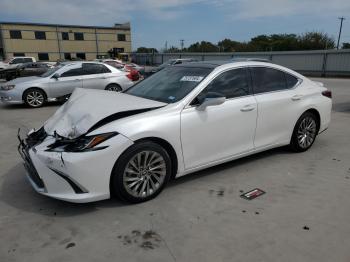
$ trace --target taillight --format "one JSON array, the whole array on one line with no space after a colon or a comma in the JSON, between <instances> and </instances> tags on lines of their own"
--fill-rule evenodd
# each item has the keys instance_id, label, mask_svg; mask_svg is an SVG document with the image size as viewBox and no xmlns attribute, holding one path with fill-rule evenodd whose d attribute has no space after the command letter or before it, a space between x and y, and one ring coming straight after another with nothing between
<instances>
[{"instance_id":1,"label":"taillight","mask_svg":"<svg viewBox=\"0 0 350 262\"><path fill-rule=\"evenodd\" d=\"M332 98L332 92L329 90L325 90L327 91L323 91L322 94L324 96L329 97L327 98Z\"/></svg>"},{"instance_id":2,"label":"taillight","mask_svg":"<svg viewBox=\"0 0 350 262\"><path fill-rule=\"evenodd\" d=\"M131 72L129 72L126 76L132 81L133 81L133 77Z\"/></svg>"}]
</instances>

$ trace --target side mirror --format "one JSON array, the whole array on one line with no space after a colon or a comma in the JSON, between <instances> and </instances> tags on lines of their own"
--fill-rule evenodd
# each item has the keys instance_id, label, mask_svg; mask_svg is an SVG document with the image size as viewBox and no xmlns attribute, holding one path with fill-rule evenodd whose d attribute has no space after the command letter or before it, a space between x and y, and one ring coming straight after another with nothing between
<instances>
[{"instance_id":1,"label":"side mirror","mask_svg":"<svg viewBox=\"0 0 350 262\"><path fill-rule=\"evenodd\" d=\"M219 93L211 92L209 92L205 97L202 102L201 102L199 106L197 106L197 110L202 111L206 109L206 107L211 106L219 105L224 103L226 99L226 97Z\"/></svg>"},{"instance_id":2,"label":"side mirror","mask_svg":"<svg viewBox=\"0 0 350 262\"><path fill-rule=\"evenodd\" d=\"M51 77L57 80L60 76L58 73L56 73Z\"/></svg>"}]
</instances>

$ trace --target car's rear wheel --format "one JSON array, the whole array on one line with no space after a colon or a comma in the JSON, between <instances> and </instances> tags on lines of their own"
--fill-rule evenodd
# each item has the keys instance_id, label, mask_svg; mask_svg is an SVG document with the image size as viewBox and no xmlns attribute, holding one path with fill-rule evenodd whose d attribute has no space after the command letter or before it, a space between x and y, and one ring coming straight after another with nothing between
<instances>
[{"instance_id":1,"label":"car's rear wheel","mask_svg":"<svg viewBox=\"0 0 350 262\"><path fill-rule=\"evenodd\" d=\"M147 141L134 144L121 155L114 167L112 172L111 187L111 191L121 199L128 202L135 203L143 202L151 199L157 196L163 189L170 178L171 170L171 160L166 150L162 147L154 142Z\"/></svg>"},{"instance_id":2,"label":"car's rear wheel","mask_svg":"<svg viewBox=\"0 0 350 262\"><path fill-rule=\"evenodd\" d=\"M108 91L121 92L122 90L122 88L117 84L110 84L104 89Z\"/></svg>"},{"instance_id":3,"label":"car's rear wheel","mask_svg":"<svg viewBox=\"0 0 350 262\"><path fill-rule=\"evenodd\" d=\"M25 104L31 107L36 108L43 106L45 102L46 98L46 94L41 89L33 88L32 88L24 92L23 99L25 103Z\"/></svg>"},{"instance_id":4,"label":"car's rear wheel","mask_svg":"<svg viewBox=\"0 0 350 262\"><path fill-rule=\"evenodd\" d=\"M303 152L309 149L313 144L316 138L318 131L318 127L319 125L317 117L311 112L305 112L298 120L293 131L293 133L290 145L291 149L292 149L297 152Z\"/></svg>"}]
</instances>

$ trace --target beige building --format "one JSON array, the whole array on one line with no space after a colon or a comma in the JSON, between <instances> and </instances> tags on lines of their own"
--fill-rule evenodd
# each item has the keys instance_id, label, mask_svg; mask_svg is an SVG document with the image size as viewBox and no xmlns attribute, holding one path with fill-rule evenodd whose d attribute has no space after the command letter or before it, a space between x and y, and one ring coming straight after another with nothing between
<instances>
[{"instance_id":1,"label":"beige building","mask_svg":"<svg viewBox=\"0 0 350 262\"><path fill-rule=\"evenodd\" d=\"M34 57L39 61L47 61L68 60L77 58L89 60L110 56L115 57L119 56L123 53L127 53L131 52L131 34L130 23L122 24L116 24L111 27L89 26L68 25L54 24L24 23L14 22L0 22L0 57L6 59L15 56L29 56Z\"/></svg>"}]
</instances>

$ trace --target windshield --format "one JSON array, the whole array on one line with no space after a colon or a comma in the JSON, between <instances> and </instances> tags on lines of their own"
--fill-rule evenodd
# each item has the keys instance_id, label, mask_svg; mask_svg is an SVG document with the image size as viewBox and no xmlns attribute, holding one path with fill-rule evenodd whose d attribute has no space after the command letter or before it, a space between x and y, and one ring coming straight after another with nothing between
<instances>
[{"instance_id":1,"label":"windshield","mask_svg":"<svg viewBox=\"0 0 350 262\"><path fill-rule=\"evenodd\" d=\"M50 69L41 75L39 76L42 77L47 77L53 74L61 68L62 68L63 65L59 65L55 67Z\"/></svg>"},{"instance_id":2,"label":"windshield","mask_svg":"<svg viewBox=\"0 0 350 262\"><path fill-rule=\"evenodd\" d=\"M140 82L126 91L125 93L136 96L140 97L154 100L167 103L173 103L179 101L195 88L213 69L209 68L181 67L176 66L166 68Z\"/></svg>"}]
</instances>

